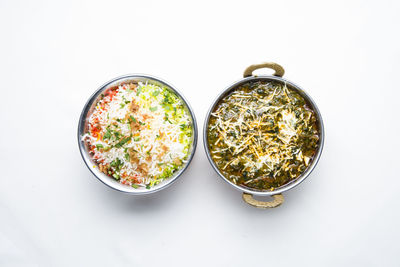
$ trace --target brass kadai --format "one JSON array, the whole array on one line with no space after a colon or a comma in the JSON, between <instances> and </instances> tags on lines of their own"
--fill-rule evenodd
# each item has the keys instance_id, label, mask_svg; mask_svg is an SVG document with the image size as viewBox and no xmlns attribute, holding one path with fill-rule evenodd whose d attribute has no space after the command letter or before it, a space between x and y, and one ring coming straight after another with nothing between
<instances>
[{"instance_id":1,"label":"brass kadai","mask_svg":"<svg viewBox=\"0 0 400 267\"><path fill-rule=\"evenodd\" d=\"M297 85L283 78L284 72L283 67L276 63L268 62L249 66L244 72L244 78L236 82L224 90L215 100L209 110L206 117L203 132L204 145L207 156L212 166L222 179L235 188L243 192L243 200L250 205L259 208L272 208L277 207L283 203L284 199L282 193L296 186L306 179L313 170L317 163L322 152L324 141L324 128L322 118L317 106L310 96L302 89ZM316 122L318 129L318 144L315 153L307 167L300 175L291 181L277 188L270 190L260 190L240 185L227 178L220 170L211 155L210 147L208 137L208 132L210 124L210 118L212 113L221 101L242 85L255 82L272 82L284 85L302 97L310 108L312 109L316 118ZM270 68L276 72L272 75L263 75L257 76L252 74L254 71L261 68ZM273 196L273 201L261 201L254 199L253 195L262 196Z\"/></svg>"}]
</instances>

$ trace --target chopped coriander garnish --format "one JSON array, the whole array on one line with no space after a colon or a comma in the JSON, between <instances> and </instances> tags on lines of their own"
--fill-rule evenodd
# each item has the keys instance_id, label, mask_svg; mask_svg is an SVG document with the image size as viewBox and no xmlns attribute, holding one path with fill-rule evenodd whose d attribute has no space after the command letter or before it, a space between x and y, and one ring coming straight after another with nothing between
<instances>
[{"instance_id":1,"label":"chopped coriander garnish","mask_svg":"<svg viewBox=\"0 0 400 267\"><path fill-rule=\"evenodd\" d=\"M132 122L136 122L136 120L131 114L130 117L129 117Z\"/></svg>"},{"instance_id":2,"label":"chopped coriander garnish","mask_svg":"<svg viewBox=\"0 0 400 267\"><path fill-rule=\"evenodd\" d=\"M107 128L106 132L103 137L104 140L109 139L111 138L112 134L109 128L108 130Z\"/></svg>"},{"instance_id":3,"label":"chopped coriander garnish","mask_svg":"<svg viewBox=\"0 0 400 267\"><path fill-rule=\"evenodd\" d=\"M151 109L149 110L153 112L157 110L157 106L153 107L148 108Z\"/></svg>"},{"instance_id":4,"label":"chopped coriander garnish","mask_svg":"<svg viewBox=\"0 0 400 267\"><path fill-rule=\"evenodd\" d=\"M131 139L131 137L127 137L123 139L121 141L115 145L115 147L120 148L121 147Z\"/></svg>"},{"instance_id":5,"label":"chopped coriander garnish","mask_svg":"<svg viewBox=\"0 0 400 267\"><path fill-rule=\"evenodd\" d=\"M114 131L114 135L117 141L118 140L121 138L122 134L117 131Z\"/></svg>"},{"instance_id":6,"label":"chopped coriander garnish","mask_svg":"<svg viewBox=\"0 0 400 267\"><path fill-rule=\"evenodd\" d=\"M170 111L171 109L170 105L168 104L161 104L161 105L166 111Z\"/></svg>"},{"instance_id":7,"label":"chopped coriander garnish","mask_svg":"<svg viewBox=\"0 0 400 267\"><path fill-rule=\"evenodd\" d=\"M171 125L172 123L169 119L169 117L168 113L165 113L165 115L164 120L169 122Z\"/></svg>"},{"instance_id":8,"label":"chopped coriander garnish","mask_svg":"<svg viewBox=\"0 0 400 267\"><path fill-rule=\"evenodd\" d=\"M122 163L122 161L118 158L115 159L115 160L110 163L111 168L112 167L114 167L118 168L118 165L119 167Z\"/></svg>"}]
</instances>

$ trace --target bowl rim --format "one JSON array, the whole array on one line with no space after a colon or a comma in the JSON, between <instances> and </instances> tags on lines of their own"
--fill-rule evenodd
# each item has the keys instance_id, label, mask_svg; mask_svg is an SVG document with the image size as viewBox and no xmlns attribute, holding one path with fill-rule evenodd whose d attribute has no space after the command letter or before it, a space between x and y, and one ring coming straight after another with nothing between
<instances>
[{"instance_id":1,"label":"bowl rim","mask_svg":"<svg viewBox=\"0 0 400 267\"><path fill-rule=\"evenodd\" d=\"M77 132L77 138L80 154L87 167L94 176L101 182L111 188L120 192L133 195L145 195L157 192L168 187L176 181L181 176L191 163L196 151L198 138L198 132L197 121L193 109L187 100L178 89L170 83L153 75L136 73L119 76L108 81L101 85L89 98L86 102L80 114ZM84 145L84 143L81 139L85 129L85 122L88 116L89 110L100 94L114 84L119 82L130 81L128 80L141 79L155 82L164 85L174 92L185 104L191 117L193 126L193 140L190 154L184 167L179 170L170 178L163 181L159 184L148 189L138 190L132 187L122 184L103 173L99 171L98 167L94 168L92 167L97 164L92 161Z\"/></svg>"},{"instance_id":2,"label":"bowl rim","mask_svg":"<svg viewBox=\"0 0 400 267\"><path fill-rule=\"evenodd\" d=\"M266 75L259 75L255 76L250 76L239 80L227 87L220 93L218 95L213 102L208 111L204 121L203 132L203 144L208 160L214 169L221 178L236 189L245 193L262 196L269 196L283 193L295 187L304 181L310 174L313 171L319 160L323 150L325 135L324 126L321 114L314 100L298 85L282 77ZM282 82L290 85L294 89L309 103L316 114L320 131L320 137L318 150L309 167L296 179L273 191L264 191L252 190L233 183L222 174L212 159L211 156L208 144L208 138L207 133L209 121L211 113L217 105L221 99L225 97L230 92L242 84L253 81L259 81L261 80Z\"/></svg>"}]
</instances>

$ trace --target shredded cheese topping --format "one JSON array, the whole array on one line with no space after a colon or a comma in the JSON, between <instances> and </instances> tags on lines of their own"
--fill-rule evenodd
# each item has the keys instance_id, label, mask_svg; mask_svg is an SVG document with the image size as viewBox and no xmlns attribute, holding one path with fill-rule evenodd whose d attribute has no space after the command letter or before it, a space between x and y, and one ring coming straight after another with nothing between
<instances>
[{"instance_id":1,"label":"shredded cheese topping","mask_svg":"<svg viewBox=\"0 0 400 267\"><path fill-rule=\"evenodd\" d=\"M220 101L212 113L208 127L208 142L212 158L221 172L231 181L242 186L260 190L273 190L287 183L301 175L310 163L317 149L319 137L315 114L305 101L297 92L278 82L250 82L239 87Z\"/></svg>"},{"instance_id":2,"label":"shredded cheese topping","mask_svg":"<svg viewBox=\"0 0 400 267\"><path fill-rule=\"evenodd\" d=\"M192 143L192 121L184 102L168 88L149 83L131 82L108 88L89 118L89 129L83 138L87 143L93 158L97 163L101 171L124 184L137 188L143 186L149 188L172 176L174 172L181 168L186 162Z\"/></svg>"}]
</instances>

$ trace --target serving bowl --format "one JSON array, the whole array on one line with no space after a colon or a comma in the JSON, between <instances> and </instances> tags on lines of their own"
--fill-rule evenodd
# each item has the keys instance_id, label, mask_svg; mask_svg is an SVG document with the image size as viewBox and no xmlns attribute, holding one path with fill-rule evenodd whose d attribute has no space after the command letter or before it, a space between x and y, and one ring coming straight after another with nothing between
<instances>
[{"instance_id":1,"label":"serving bowl","mask_svg":"<svg viewBox=\"0 0 400 267\"><path fill-rule=\"evenodd\" d=\"M163 80L151 75L135 74L131 74L112 79L101 86L94 92L85 105L80 116L77 135L78 139L78 143L81 155L86 165L96 178L106 185L118 191L135 195L142 195L156 192L166 188L178 179L188 167L196 151L198 131L194 112L186 99L175 87ZM108 89L123 84L129 83L130 82L140 82L152 84L159 86L165 86L174 93L179 98L183 101L185 108L190 116L192 128L193 130L191 146L189 150L189 154L187 159L183 166L179 169L170 177L148 189L143 187L135 188L120 183L102 172L101 171L91 157L87 144L87 143L82 140L84 135L88 128L88 120L90 116L95 108L97 103Z\"/></svg>"},{"instance_id":2,"label":"serving bowl","mask_svg":"<svg viewBox=\"0 0 400 267\"><path fill-rule=\"evenodd\" d=\"M282 193L293 188L298 185L308 177L318 163L323 148L324 140L324 128L322 118L319 110L317 106L310 96L300 87L292 82L283 78L284 72L283 67L278 64L269 62L249 66L244 72L244 78L234 83L228 87L221 93L216 98L208 111L204 124L203 133L204 147L208 160L214 169L222 179L236 189L242 191L243 193L242 197L245 202L257 208L273 208L282 204L284 200ZM259 81L276 82L284 85L301 95L314 112L317 120L317 126L319 130L319 134L318 147L308 167L297 178L286 184L274 190L258 190L235 184L226 177L221 172L212 158L208 138L208 132L211 114L220 102L223 99L238 87L246 83ZM270 68L276 72L272 75L261 75L259 76L253 75L253 71L261 68ZM262 196L273 196L273 201L261 201L254 199L253 195Z\"/></svg>"}]
</instances>

